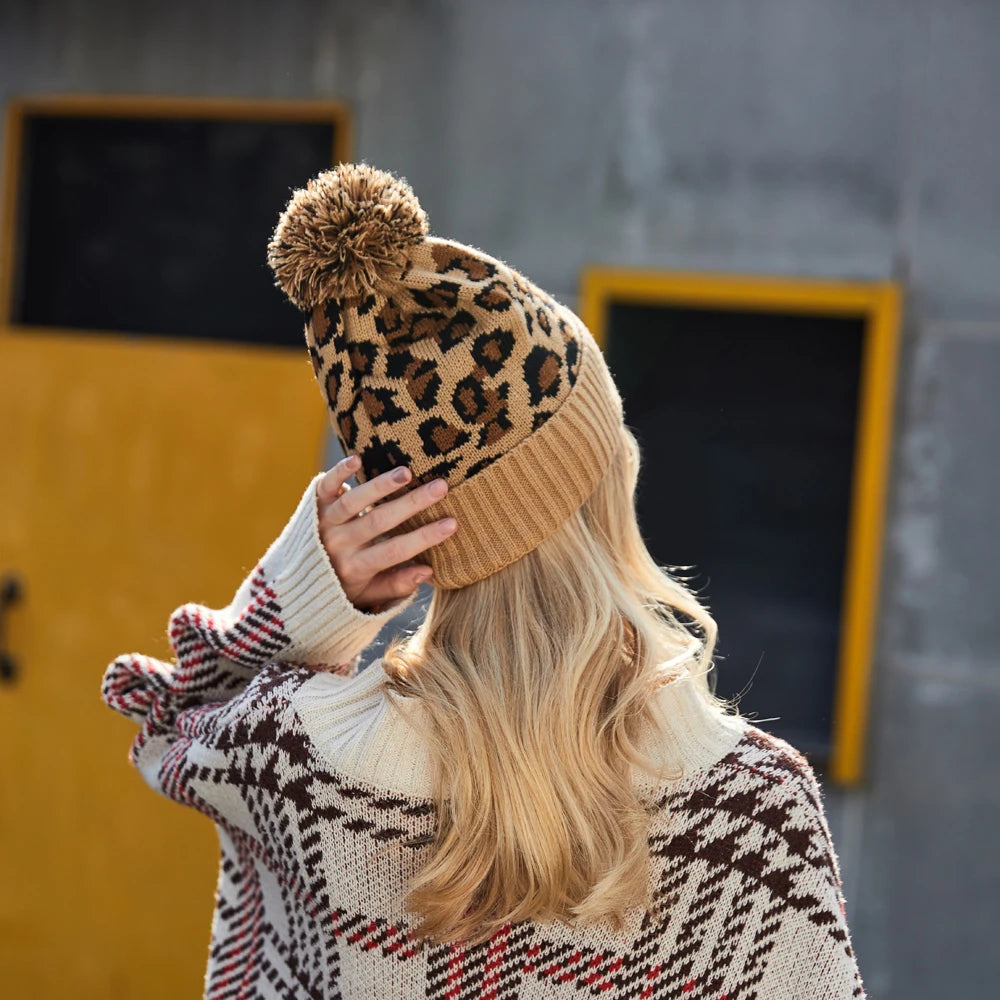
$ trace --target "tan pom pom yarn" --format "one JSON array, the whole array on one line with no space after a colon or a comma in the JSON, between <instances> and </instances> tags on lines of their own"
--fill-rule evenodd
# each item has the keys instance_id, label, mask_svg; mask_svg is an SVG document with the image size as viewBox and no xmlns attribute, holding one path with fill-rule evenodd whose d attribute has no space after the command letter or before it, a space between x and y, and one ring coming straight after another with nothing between
<instances>
[{"instance_id":1,"label":"tan pom pom yarn","mask_svg":"<svg viewBox=\"0 0 1000 1000\"><path fill-rule=\"evenodd\" d=\"M428 235L427 218L406 181L364 164L343 164L314 178L288 201L269 244L268 260L279 286L308 317L305 334L314 369L343 449L361 456L360 482L403 464L413 471L410 489L439 476L450 483L446 498L394 529L396 534L451 514L459 521L459 531L423 554L438 587L459 588L483 579L534 549L583 503L597 485L622 442L622 401L599 348L580 318L506 264L472 247Z\"/></svg>"}]
</instances>

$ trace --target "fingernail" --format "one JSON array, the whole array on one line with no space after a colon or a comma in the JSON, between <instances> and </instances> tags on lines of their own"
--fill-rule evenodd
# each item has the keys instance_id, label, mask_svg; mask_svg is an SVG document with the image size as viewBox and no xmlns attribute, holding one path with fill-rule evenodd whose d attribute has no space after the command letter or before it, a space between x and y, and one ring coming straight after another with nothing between
<instances>
[{"instance_id":1,"label":"fingernail","mask_svg":"<svg viewBox=\"0 0 1000 1000\"><path fill-rule=\"evenodd\" d=\"M447 518L441 522L441 526L444 531L450 531L454 530L457 526L457 522L455 518Z\"/></svg>"},{"instance_id":2,"label":"fingernail","mask_svg":"<svg viewBox=\"0 0 1000 1000\"><path fill-rule=\"evenodd\" d=\"M403 483L408 480L410 475L409 470L404 467L399 467L391 474L391 478L394 482Z\"/></svg>"},{"instance_id":3,"label":"fingernail","mask_svg":"<svg viewBox=\"0 0 1000 1000\"><path fill-rule=\"evenodd\" d=\"M428 491L433 497L443 497L447 490L447 482L443 479L436 479L429 484Z\"/></svg>"},{"instance_id":4,"label":"fingernail","mask_svg":"<svg viewBox=\"0 0 1000 1000\"><path fill-rule=\"evenodd\" d=\"M433 569L427 568L422 570L417 573L417 581L421 583L425 582L431 578L433 574Z\"/></svg>"},{"instance_id":5,"label":"fingernail","mask_svg":"<svg viewBox=\"0 0 1000 1000\"><path fill-rule=\"evenodd\" d=\"M360 464L360 460L359 456L353 455L345 458L345 466L350 469L356 469Z\"/></svg>"}]
</instances>

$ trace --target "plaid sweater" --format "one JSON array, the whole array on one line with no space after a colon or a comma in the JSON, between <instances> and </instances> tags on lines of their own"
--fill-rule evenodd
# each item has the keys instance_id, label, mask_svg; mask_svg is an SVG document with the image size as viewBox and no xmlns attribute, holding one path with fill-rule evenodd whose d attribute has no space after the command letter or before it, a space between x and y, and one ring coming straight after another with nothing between
<instances>
[{"instance_id":1,"label":"plaid sweater","mask_svg":"<svg viewBox=\"0 0 1000 1000\"><path fill-rule=\"evenodd\" d=\"M170 616L169 631L175 665L135 653L117 658L104 672L104 702L140 723L129 757L151 788L208 816L217 825L221 854L205 986L206 998L473 1000L607 998L705 1000L835 1000L865 996L849 937L837 861L813 770L791 745L705 704L686 677L659 689L673 721L666 752L685 772L681 779L647 790L658 806L649 836L650 870L659 917L637 912L625 931L529 923L507 926L481 947L415 940L402 899L436 826L427 748L385 698L380 660L358 672L358 655L410 598L377 615L360 612L346 598L319 540L314 480L283 532L223 610L185 604Z\"/></svg>"}]
</instances>

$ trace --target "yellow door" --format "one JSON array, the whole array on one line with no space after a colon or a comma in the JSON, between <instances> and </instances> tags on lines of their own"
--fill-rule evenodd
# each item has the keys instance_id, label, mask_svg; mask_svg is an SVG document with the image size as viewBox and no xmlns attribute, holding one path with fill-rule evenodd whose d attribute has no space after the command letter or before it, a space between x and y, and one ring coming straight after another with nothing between
<instances>
[{"instance_id":1,"label":"yellow door","mask_svg":"<svg viewBox=\"0 0 1000 1000\"><path fill-rule=\"evenodd\" d=\"M15 676L0 685L0 995L12 998L184 998L201 996L217 870L217 843L212 822L151 792L126 759L135 725L106 707L99 696L103 669L120 652L141 651L168 658L165 628L170 610L188 600L221 606L284 524L321 459L325 419L305 350L128 339L0 333L0 574L15 574L23 586L23 598L4 612L0 640L15 663Z\"/></svg>"}]
</instances>

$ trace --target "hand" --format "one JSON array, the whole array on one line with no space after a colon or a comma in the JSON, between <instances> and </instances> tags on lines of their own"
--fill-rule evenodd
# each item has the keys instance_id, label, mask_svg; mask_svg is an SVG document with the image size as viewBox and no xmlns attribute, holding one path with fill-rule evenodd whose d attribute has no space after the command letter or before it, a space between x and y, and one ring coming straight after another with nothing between
<instances>
[{"instance_id":1,"label":"hand","mask_svg":"<svg viewBox=\"0 0 1000 1000\"><path fill-rule=\"evenodd\" d=\"M332 468L316 485L321 540L346 595L359 610L375 610L386 604L409 595L433 575L430 567L412 562L413 557L451 536L458 527L454 517L440 520L391 538L380 538L384 533L446 496L448 485L444 479L437 479L390 501L373 506L378 502L410 481L413 475L404 467L398 467L352 489L345 481L361 466L358 456L349 456Z\"/></svg>"}]
</instances>

